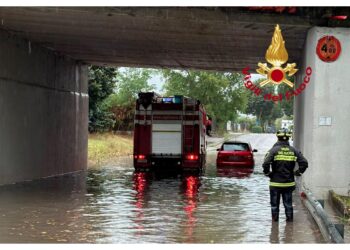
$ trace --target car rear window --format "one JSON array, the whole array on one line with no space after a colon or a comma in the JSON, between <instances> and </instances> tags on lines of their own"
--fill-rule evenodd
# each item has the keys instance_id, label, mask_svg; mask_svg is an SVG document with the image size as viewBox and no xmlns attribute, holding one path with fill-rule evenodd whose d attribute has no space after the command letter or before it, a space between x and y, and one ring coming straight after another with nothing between
<instances>
[{"instance_id":1,"label":"car rear window","mask_svg":"<svg viewBox=\"0 0 350 250\"><path fill-rule=\"evenodd\" d=\"M236 143L234 144L223 144L223 150L226 151L245 151L249 150L249 148L248 144L244 143Z\"/></svg>"}]
</instances>

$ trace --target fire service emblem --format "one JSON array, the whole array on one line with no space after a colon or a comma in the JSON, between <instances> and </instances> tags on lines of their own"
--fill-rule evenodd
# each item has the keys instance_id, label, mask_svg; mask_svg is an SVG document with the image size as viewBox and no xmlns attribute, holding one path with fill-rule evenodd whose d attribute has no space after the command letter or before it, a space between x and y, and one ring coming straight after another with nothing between
<instances>
[{"instance_id":1,"label":"fire service emblem","mask_svg":"<svg viewBox=\"0 0 350 250\"><path fill-rule=\"evenodd\" d=\"M306 67L302 83L296 84L295 88L293 83L287 79L287 76L292 76L299 70L295 68L297 63L287 63L288 59L288 55L279 25L277 24L275 28L271 43L266 52L265 57L268 63L273 65L269 67L267 63L258 63L259 68L255 70L261 75L268 78L258 83L253 83L251 74L249 72L249 66L246 67L241 71L244 76L243 82L245 87L257 96L263 96L265 101L271 101L275 102L285 100L292 100L303 92L311 81L312 69L310 66ZM284 93L278 93L275 88L274 92L265 92L270 88L260 88L270 83L274 85L279 85L283 83L287 84L290 88Z\"/></svg>"},{"instance_id":2,"label":"fire service emblem","mask_svg":"<svg viewBox=\"0 0 350 250\"><path fill-rule=\"evenodd\" d=\"M258 64L259 68L255 71L264 76L268 78L260 83L260 87L270 83L278 85L282 83L286 83L289 87L293 88L294 84L286 78L286 73L288 76L292 76L299 70L295 68L297 63L288 63L283 69L282 65L288 61L288 55L282 35L281 30L278 23L275 28L271 43L268 49L267 49L265 57L267 62L268 62L272 65L272 69L268 67L267 63L263 63L259 62Z\"/></svg>"}]
</instances>

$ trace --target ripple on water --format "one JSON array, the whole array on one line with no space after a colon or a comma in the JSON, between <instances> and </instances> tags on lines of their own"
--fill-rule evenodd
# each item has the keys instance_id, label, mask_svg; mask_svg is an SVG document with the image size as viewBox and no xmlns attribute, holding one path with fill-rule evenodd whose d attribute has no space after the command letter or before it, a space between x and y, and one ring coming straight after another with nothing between
<instances>
[{"instance_id":1,"label":"ripple on water","mask_svg":"<svg viewBox=\"0 0 350 250\"><path fill-rule=\"evenodd\" d=\"M289 231L281 227L278 235L275 228L271 228L269 200L268 181L265 176L261 174L260 168L248 177L238 178L230 176L217 177L215 164L209 162L207 173L200 177L191 175L185 176L160 176L144 173L134 173L131 166L111 166L88 172L86 178L69 180L65 183L50 183L49 188L45 185L16 190L0 191L0 197L2 202L0 206L0 242L57 242L62 241L73 242L120 243L229 243L252 242L292 242ZM304 226L305 235L310 238L309 242L316 242L311 226ZM32 224L36 227L21 227ZM46 232L45 236L39 232ZM12 227L16 230L7 230ZM22 234L19 238L18 233Z\"/></svg>"}]
</instances>

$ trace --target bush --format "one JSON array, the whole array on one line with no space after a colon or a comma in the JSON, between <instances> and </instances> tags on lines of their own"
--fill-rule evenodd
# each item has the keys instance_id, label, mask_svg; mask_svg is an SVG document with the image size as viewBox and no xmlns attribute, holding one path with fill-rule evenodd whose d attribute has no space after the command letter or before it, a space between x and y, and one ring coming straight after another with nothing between
<instances>
[{"instance_id":1,"label":"bush","mask_svg":"<svg viewBox=\"0 0 350 250\"><path fill-rule=\"evenodd\" d=\"M261 126L253 126L251 129L252 132L255 133L262 133L263 130Z\"/></svg>"}]
</instances>

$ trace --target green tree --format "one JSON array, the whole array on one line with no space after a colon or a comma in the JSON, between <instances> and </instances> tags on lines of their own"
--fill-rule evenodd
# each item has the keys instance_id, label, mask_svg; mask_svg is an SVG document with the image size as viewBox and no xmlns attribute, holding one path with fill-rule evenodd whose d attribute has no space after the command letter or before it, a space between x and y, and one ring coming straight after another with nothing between
<instances>
[{"instance_id":1,"label":"green tree","mask_svg":"<svg viewBox=\"0 0 350 250\"><path fill-rule=\"evenodd\" d=\"M293 114L294 97L289 100L285 100L287 99L285 98L284 98L281 103L281 109L282 109L284 114L288 116L292 116ZM278 84L278 92L283 94L284 96L285 97L285 93L292 90L288 85L284 84L280 84L279 86ZM294 77L288 77L288 79L292 82L294 82Z\"/></svg>"},{"instance_id":2,"label":"green tree","mask_svg":"<svg viewBox=\"0 0 350 250\"><path fill-rule=\"evenodd\" d=\"M89 69L88 92L89 94L89 132L103 131L108 130L113 124L112 113L108 111L105 105L103 105L103 101L112 93L115 86L115 78L117 74L117 70L112 67L91 66Z\"/></svg>"},{"instance_id":3,"label":"green tree","mask_svg":"<svg viewBox=\"0 0 350 250\"><path fill-rule=\"evenodd\" d=\"M118 70L118 74L116 78L116 84L113 93L106 98L103 103L103 107L108 110L113 114L113 119L115 122L113 125L113 130L131 130L133 126L133 121L135 109L135 102L140 91L154 91L155 87L148 82L151 77L157 73L155 70L148 69L132 68L123 68Z\"/></svg>"},{"instance_id":4,"label":"green tree","mask_svg":"<svg viewBox=\"0 0 350 250\"><path fill-rule=\"evenodd\" d=\"M116 104L121 105L125 104L134 103L137 98L137 94L142 91L144 92L149 91L154 91L155 87L154 85L149 84L149 80L153 75L157 73L157 71L151 69L131 68L124 68L118 70L118 74L116 80L115 94L113 98L115 103Z\"/></svg>"},{"instance_id":5,"label":"green tree","mask_svg":"<svg viewBox=\"0 0 350 250\"><path fill-rule=\"evenodd\" d=\"M180 70L163 70L163 77L165 80L164 88L166 92L166 95L183 95L200 100L207 110L207 113L211 115L219 128L223 128L229 120L234 121L237 117L238 110L242 112L245 110L247 102L247 95L242 86L242 75L238 73L210 72L202 71L194 71L190 70L186 71Z\"/></svg>"},{"instance_id":6,"label":"green tree","mask_svg":"<svg viewBox=\"0 0 350 250\"><path fill-rule=\"evenodd\" d=\"M248 102L247 113L250 114L255 115L257 118L257 123L264 128L268 125L273 125L275 120L278 118L283 116L283 114L281 106L281 102L275 102L268 100L264 100L264 97L261 95L257 96L253 93L251 91L250 96ZM270 85L265 87L264 88L264 93L266 93L277 94L276 90L277 90L274 86ZM259 82L260 81L258 81L254 83L258 86Z\"/></svg>"}]
</instances>

